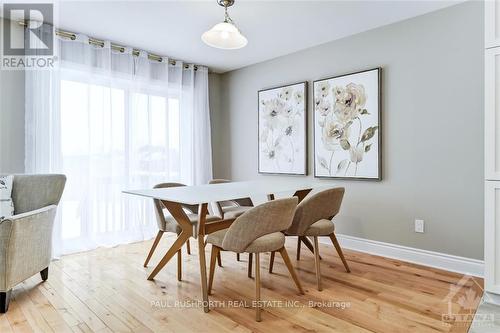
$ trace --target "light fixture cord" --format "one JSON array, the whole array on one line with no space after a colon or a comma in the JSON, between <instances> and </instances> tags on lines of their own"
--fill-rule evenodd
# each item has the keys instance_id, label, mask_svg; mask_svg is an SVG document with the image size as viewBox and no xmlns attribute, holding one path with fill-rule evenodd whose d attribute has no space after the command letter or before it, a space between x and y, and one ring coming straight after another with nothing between
<instances>
[{"instance_id":1,"label":"light fixture cord","mask_svg":"<svg viewBox=\"0 0 500 333\"><path fill-rule=\"evenodd\" d=\"M233 23L233 21L230 17L228 13L227 6L228 5L224 5L225 11L225 17L224 22L227 23Z\"/></svg>"}]
</instances>

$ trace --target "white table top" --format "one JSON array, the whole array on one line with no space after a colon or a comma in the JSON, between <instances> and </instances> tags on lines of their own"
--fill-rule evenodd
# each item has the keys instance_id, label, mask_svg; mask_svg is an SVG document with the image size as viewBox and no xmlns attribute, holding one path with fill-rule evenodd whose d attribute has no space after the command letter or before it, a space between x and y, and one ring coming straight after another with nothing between
<instances>
[{"instance_id":1,"label":"white table top","mask_svg":"<svg viewBox=\"0 0 500 333\"><path fill-rule=\"evenodd\" d=\"M172 188L133 190L122 191L123 193L186 204L196 205L197 204L229 200L239 198L250 197L256 195L261 195L274 194L286 192L292 192L300 190L324 188L329 188L334 187L334 185L314 180L270 179L268 180L248 181L206 185L176 187Z\"/></svg>"}]
</instances>

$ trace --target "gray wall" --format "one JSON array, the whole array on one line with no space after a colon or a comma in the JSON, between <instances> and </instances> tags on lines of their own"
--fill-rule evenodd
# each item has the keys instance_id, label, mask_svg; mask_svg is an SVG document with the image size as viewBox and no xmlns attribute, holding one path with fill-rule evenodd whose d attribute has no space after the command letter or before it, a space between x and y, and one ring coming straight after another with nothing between
<instances>
[{"instance_id":1,"label":"gray wall","mask_svg":"<svg viewBox=\"0 0 500 333\"><path fill-rule=\"evenodd\" d=\"M223 111L221 93L221 74L211 73L209 75L209 96L210 104L211 124L212 150L213 172L213 178L220 178L223 176L218 172L223 169L223 166L226 161L225 156L225 152L218 147L225 146L223 141L224 137L223 132L227 130L228 123L225 120L223 116L224 112Z\"/></svg>"},{"instance_id":2,"label":"gray wall","mask_svg":"<svg viewBox=\"0 0 500 333\"><path fill-rule=\"evenodd\" d=\"M302 51L224 74L217 84L219 103L212 119L214 142L214 176L242 180L272 177L257 175L257 91L262 88L305 80L310 80L379 66L383 67L383 182L355 181L332 181L340 186L346 186L346 195L341 214L337 220L337 231L343 234L478 259L483 259L483 18L483 5L479 2L469 2ZM309 170L313 170L312 108L310 104L309 109ZM412 229L415 218L425 219L426 233L417 235ZM310 84L309 97L313 93Z\"/></svg>"},{"instance_id":3,"label":"gray wall","mask_svg":"<svg viewBox=\"0 0 500 333\"><path fill-rule=\"evenodd\" d=\"M0 174L7 173L24 173L24 131L24 71L0 70ZM12 24L12 28L19 32L18 36L22 39L22 28L17 24ZM0 24L3 24L1 17Z\"/></svg>"}]
</instances>

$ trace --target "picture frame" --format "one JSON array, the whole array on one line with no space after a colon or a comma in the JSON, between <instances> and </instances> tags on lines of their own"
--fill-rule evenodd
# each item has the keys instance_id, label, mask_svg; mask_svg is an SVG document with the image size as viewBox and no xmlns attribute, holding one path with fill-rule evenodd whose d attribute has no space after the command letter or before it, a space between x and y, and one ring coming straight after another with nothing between
<instances>
[{"instance_id":1,"label":"picture frame","mask_svg":"<svg viewBox=\"0 0 500 333\"><path fill-rule=\"evenodd\" d=\"M307 94L308 86L307 81L303 81L260 90L257 95L258 107L258 174L306 175L308 163L307 152L307 107L308 103Z\"/></svg>"},{"instance_id":2,"label":"picture frame","mask_svg":"<svg viewBox=\"0 0 500 333\"><path fill-rule=\"evenodd\" d=\"M348 179L382 181L382 94L381 90L382 68L378 67L370 69L339 75L313 81L313 129L314 151L314 177L319 178Z\"/></svg>"}]
</instances>

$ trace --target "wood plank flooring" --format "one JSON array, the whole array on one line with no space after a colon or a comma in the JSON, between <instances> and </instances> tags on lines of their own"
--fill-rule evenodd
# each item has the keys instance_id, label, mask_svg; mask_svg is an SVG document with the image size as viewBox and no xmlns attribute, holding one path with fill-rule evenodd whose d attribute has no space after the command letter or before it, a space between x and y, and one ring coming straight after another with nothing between
<instances>
[{"instance_id":1,"label":"wood plank flooring","mask_svg":"<svg viewBox=\"0 0 500 333\"><path fill-rule=\"evenodd\" d=\"M280 257L276 256L273 274L267 273L269 254L262 255L261 262L262 299L266 301L261 323L255 322L255 313L251 307L254 295L254 280L246 277L248 255L241 255L243 261L237 262L234 253L222 253L223 268L216 267L210 313L205 314L198 303L201 299L197 249L193 248L190 256L183 252L183 282L176 279L177 265L175 260L167 264L154 281L147 281L147 276L175 238L168 236L162 240L148 268L141 267L153 241L143 242L71 255L51 263L48 281L42 283L38 274L15 288L8 313L0 316L0 332L269 332L467 332L481 295L483 281L448 272L352 251L344 251L352 272L347 274L332 245L321 244L323 292L317 291L313 255L303 247L301 261L295 261L296 239L287 240L287 249L306 293L303 297L299 295ZM458 284L461 288L449 289Z\"/></svg>"}]
</instances>

